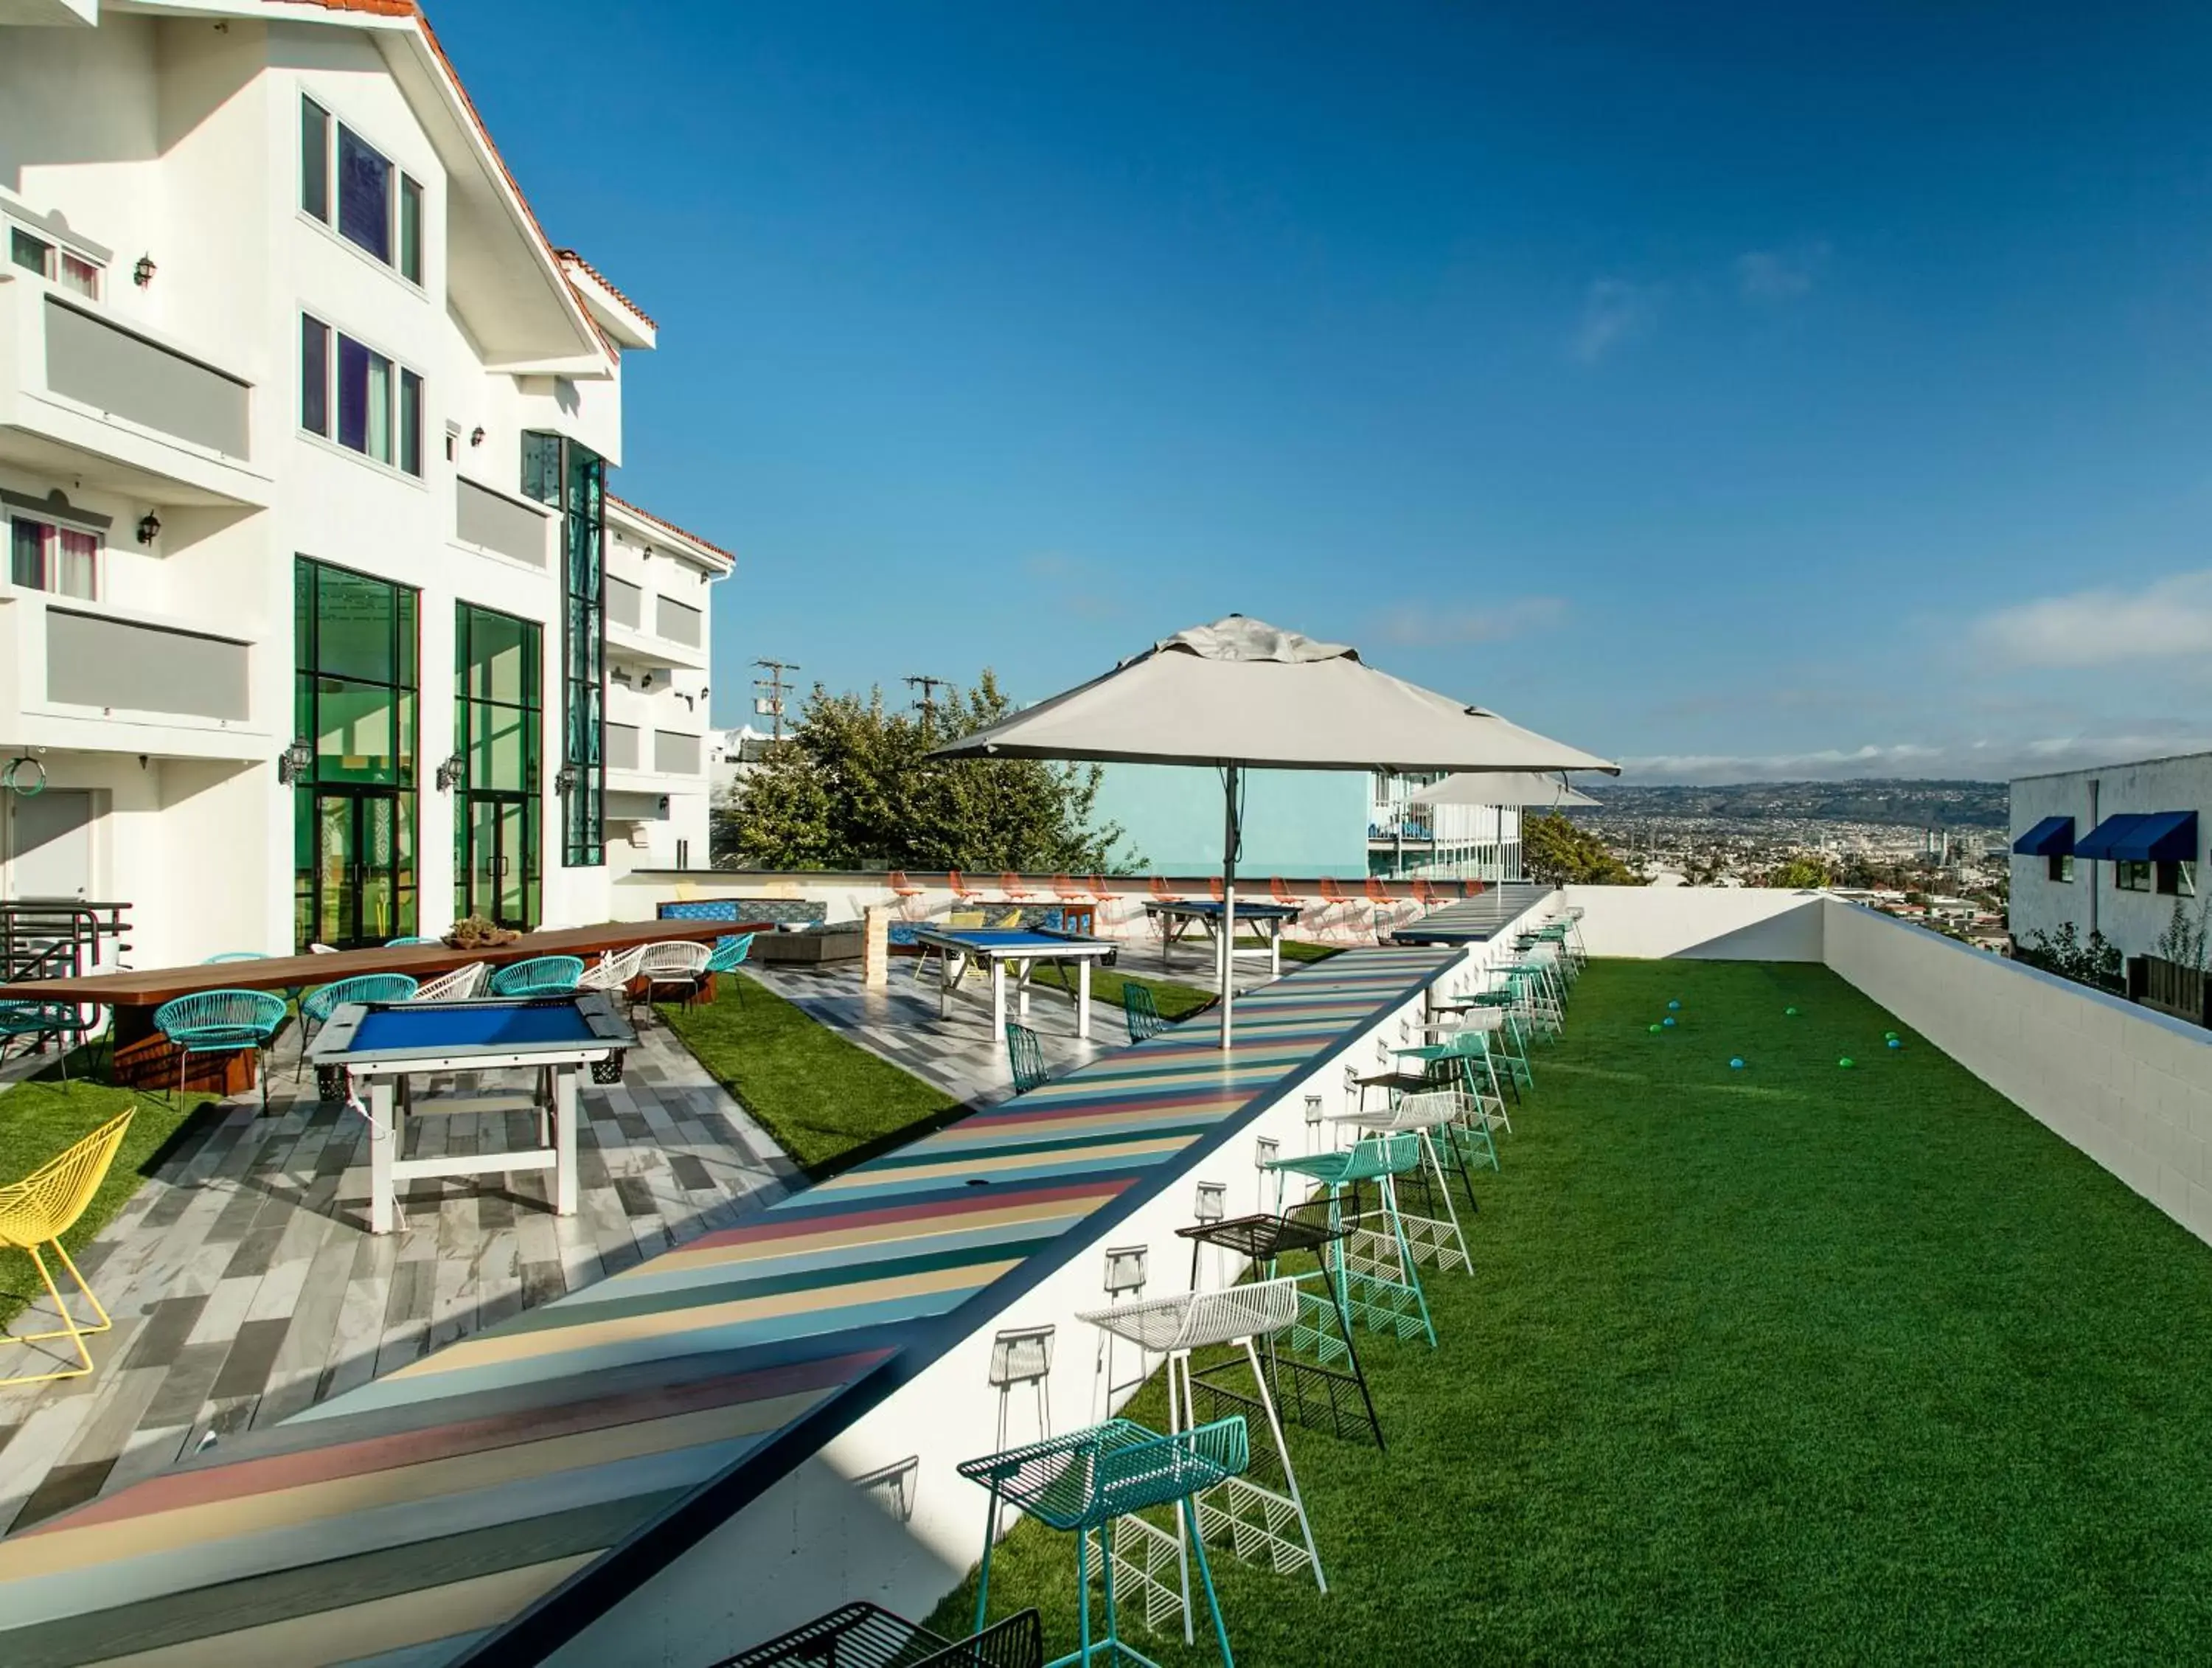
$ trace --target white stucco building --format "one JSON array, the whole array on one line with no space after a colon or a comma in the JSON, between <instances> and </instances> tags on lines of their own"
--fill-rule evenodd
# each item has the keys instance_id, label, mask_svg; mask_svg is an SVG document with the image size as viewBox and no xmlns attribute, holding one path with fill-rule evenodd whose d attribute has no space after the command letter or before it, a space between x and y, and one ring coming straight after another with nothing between
<instances>
[{"instance_id":1,"label":"white stucco building","mask_svg":"<svg viewBox=\"0 0 2212 1668\"><path fill-rule=\"evenodd\" d=\"M470 911L518 924L604 920L614 868L704 861L707 591L730 557L609 494L607 473L622 460L623 361L656 344L654 322L580 257L549 243L420 15L396 0L219 1L162 9L112 0L15 0L0 10L0 505L10 549L0 581L0 766L43 794L0 793L0 897L77 894L130 903L138 965L434 932Z\"/></svg>"},{"instance_id":2,"label":"white stucco building","mask_svg":"<svg viewBox=\"0 0 2212 1668\"><path fill-rule=\"evenodd\" d=\"M2150 953L2172 921L2178 903L2194 922L2202 906L2198 896L2208 819L2212 819L2212 753L2200 753L2020 778L2010 782L2011 858L2009 928L2016 941L2071 922L2082 940L2097 929L2130 957Z\"/></svg>"}]
</instances>

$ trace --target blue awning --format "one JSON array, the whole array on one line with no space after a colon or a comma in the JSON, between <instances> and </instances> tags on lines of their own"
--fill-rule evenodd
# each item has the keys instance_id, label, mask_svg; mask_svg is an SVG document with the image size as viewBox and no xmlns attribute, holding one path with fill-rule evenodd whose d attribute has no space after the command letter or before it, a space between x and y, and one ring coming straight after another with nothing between
<instances>
[{"instance_id":1,"label":"blue awning","mask_svg":"<svg viewBox=\"0 0 2212 1668\"><path fill-rule=\"evenodd\" d=\"M2138 816L2127 831L2112 843L2115 860L2137 861L2193 861L2198 855L2197 813L2191 811L2154 813Z\"/></svg>"},{"instance_id":2,"label":"blue awning","mask_svg":"<svg viewBox=\"0 0 2212 1668\"><path fill-rule=\"evenodd\" d=\"M2043 819L2013 843L2012 850L2016 855L2039 857L2069 855L2075 852L2075 819L2069 816L2054 816Z\"/></svg>"},{"instance_id":3,"label":"blue awning","mask_svg":"<svg viewBox=\"0 0 2212 1668\"><path fill-rule=\"evenodd\" d=\"M2130 833L2141 818L2139 813L2123 813L2106 818L2099 823L2087 834L2076 841L2073 854L2076 858L2101 861L2117 861L2117 855L2113 849L2116 841Z\"/></svg>"},{"instance_id":4,"label":"blue awning","mask_svg":"<svg viewBox=\"0 0 2212 1668\"><path fill-rule=\"evenodd\" d=\"M2107 818L2075 844L2074 854L2077 858L2118 861L2193 861L2198 855L2197 813L2191 811L2151 813L2121 813Z\"/></svg>"}]
</instances>

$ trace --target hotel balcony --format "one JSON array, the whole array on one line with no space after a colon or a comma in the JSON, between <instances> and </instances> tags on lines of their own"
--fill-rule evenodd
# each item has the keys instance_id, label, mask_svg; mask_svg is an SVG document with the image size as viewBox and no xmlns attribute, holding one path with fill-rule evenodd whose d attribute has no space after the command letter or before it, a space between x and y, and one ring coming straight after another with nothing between
<instances>
[{"instance_id":1,"label":"hotel balcony","mask_svg":"<svg viewBox=\"0 0 2212 1668\"><path fill-rule=\"evenodd\" d=\"M276 733L252 710L250 674L253 640L163 616L18 587L0 580L0 734L15 745L83 751L138 752L179 758L260 759L274 756Z\"/></svg>"},{"instance_id":2,"label":"hotel balcony","mask_svg":"<svg viewBox=\"0 0 2212 1668\"><path fill-rule=\"evenodd\" d=\"M668 598L647 593L638 586L610 575L606 582L606 636L610 661L617 666L647 671L705 671L708 666L705 622L702 612Z\"/></svg>"},{"instance_id":3,"label":"hotel balcony","mask_svg":"<svg viewBox=\"0 0 2212 1668\"><path fill-rule=\"evenodd\" d=\"M96 304L58 293L19 272L0 267L0 460L160 505L264 506L270 502L270 481L252 465L252 387L249 380L134 324L126 326Z\"/></svg>"},{"instance_id":4,"label":"hotel balcony","mask_svg":"<svg viewBox=\"0 0 2212 1668\"><path fill-rule=\"evenodd\" d=\"M610 819L645 821L665 819L669 814L669 794L705 792L708 782L704 773L704 738L700 734L610 721L605 730L605 754L607 773L607 814Z\"/></svg>"}]
</instances>

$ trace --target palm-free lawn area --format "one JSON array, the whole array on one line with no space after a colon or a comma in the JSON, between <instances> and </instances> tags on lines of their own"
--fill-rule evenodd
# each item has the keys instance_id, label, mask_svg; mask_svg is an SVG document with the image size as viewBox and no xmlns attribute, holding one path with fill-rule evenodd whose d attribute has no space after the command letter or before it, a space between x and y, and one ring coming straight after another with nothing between
<instances>
[{"instance_id":1,"label":"palm-free lawn area","mask_svg":"<svg viewBox=\"0 0 2212 1668\"><path fill-rule=\"evenodd\" d=\"M98 1083L76 1081L67 1086L41 1078L0 1089L0 1186L22 1179L136 1101L138 1109L113 1163L84 1214L63 1239L74 1256L109 1221L151 1172L161 1153L202 1099L168 1100ZM4 1327L31 1298L47 1300L29 1256L15 1248L0 1251L0 1327ZM0 1359L0 1376L14 1368Z\"/></svg>"},{"instance_id":2,"label":"palm-free lawn area","mask_svg":"<svg viewBox=\"0 0 2212 1668\"><path fill-rule=\"evenodd\" d=\"M1429 1277L1441 1348L1370 1339L1363 1348L1391 1446L1388 1455L1297 1430L1291 1436L1333 1591L1217 1558L1233 1647L1246 1668L1330 1663L2203 1661L2212 1642L2212 1251L1821 968L1755 963L1598 963L1576 989L1566 1043L1539 1051L1539 1091L1501 1141L1504 1173L1479 1180L1474 1273ZM1073 1541L1023 1524L994 1566L993 1613L1041 1602L1054 1649L1073 1643ZM1137 1641L1165 1664L1214 1659L1140 1630ZM936 1617L957 1628L973 1604L972 1578ZM1157 1380L1134 1411L1161 1422ZM1670 998L1682 1002L1674 1029L1651 1035Z\"/></svg>"}]
</instances>

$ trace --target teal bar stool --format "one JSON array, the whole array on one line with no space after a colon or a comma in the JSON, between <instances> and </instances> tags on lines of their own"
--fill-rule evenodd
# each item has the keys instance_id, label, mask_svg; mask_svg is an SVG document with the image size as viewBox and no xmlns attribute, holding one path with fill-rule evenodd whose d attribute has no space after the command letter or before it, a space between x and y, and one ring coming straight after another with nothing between
<instances>
[{"instance_id":1,"label":"teal bar stool","mask_svg":"<svg viewBox=\"0 0 2212 1668\"><path fill-rule=\"evenodd\" d=\"M1413 1252L1398 1207L1395 1178L1418 1169L1423 1161L1421 1143L1413 1132L1363 1138L1349 1148L1273 1160L1269 1167L1305 1176L1328 1190L1331 1227L1345 1226L1352 1230L1334 1244L1332 1253L1337 1262L1338 1288L1348 1314L1370 1328L1406 1339L1425 1336L1433 1348L1437 1342ZM1374 1212L1358 1208L1357 1188L1367 1182L1377 1183L1380 1205Z\"/></svg>"},{"instance_id":2,"label":"teal bar stool","mask_svg":"<svg viewBox=\"0 0 2212 1668\"><path fill-rule=\"evenodd\" d=\"M1250 1461L1247 1427L1242 1415L1234 1415L1167 1436L1122 1419L959 1464L960 1474L989 1490L992 1506L980 1573L975 1632L981 1633L987 1611L989 1574L1000 1506L1011 1502L1051 1529L1078 1533L1078 1585L1081 1598L1079 1649L1047 1665L1053 1668L1126 1659L1146 1668L1158 1666L1119 1637L1115 1598L1115 1557L1111 1533L1115 1520L1155 1507L1173 1506L1184 1523L1191 1520L1190 1498L1243 1473ZM1223 1665L1233 1668L1233 1658L1201 1537L1186 1535L1203 1585ZM1105 1598L1105 1635L1094 1642L1091 1628L1090 1559L1092 1534L1098 1535Z\"/></svg>"},{"instance_id":3,"label":"teal bar stool","mask_svg":"<svg viewBox=\"0 0 2212 1668\"><path fill-rule=\"evenodd\" d=\"M1396 1200L1396 1227L1401 1240L1414 1263L1431 1263L1441 1271L1455 1266L1472 1274L1472 1260L1454 1205L1436 1137L1457 1122L1462 1112L1460 1097L1449 1087L1393 1096L1388 1109L1364 1109L1331 1120L1374 1135L1412 1135L1419 1144L1422 1161L1412 1173L1433 1180L1433 1193L1425 1208L1433 1213L1440 1205L1442 1214L1425 1214L1411 1208L1402 1196ZM1468 1199L1473 1200L1472 1183L1451 1136L1444 1135L1445 1148L1453 1151Z\"/></svg>"},{"instance_id":4,"label":"teal bar stool","mask_svg":"<svg viewBox=\"0 0 2212 1668\"><path fill-rule=\"evenodd\" d=\"M1469 1009L1495 1011L1501 1016L1497 1042L1492 1057L1507 1067L1507 1081L1518 1100L1525 1089L1534 1088L1534 1073L1527 1033L1511 989L1503 987L1478 994L1466 1000Z\"/></svg>"}]
</instances>

